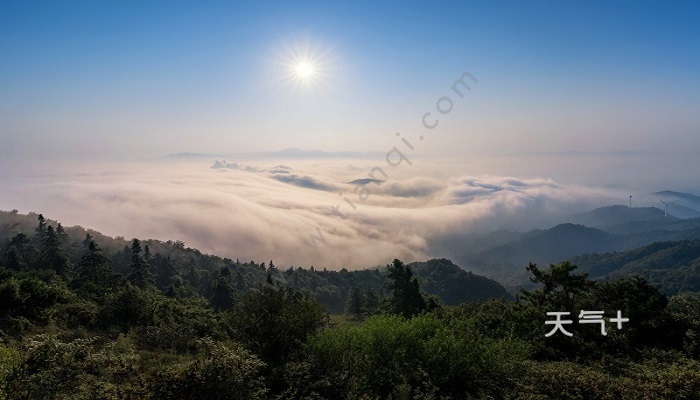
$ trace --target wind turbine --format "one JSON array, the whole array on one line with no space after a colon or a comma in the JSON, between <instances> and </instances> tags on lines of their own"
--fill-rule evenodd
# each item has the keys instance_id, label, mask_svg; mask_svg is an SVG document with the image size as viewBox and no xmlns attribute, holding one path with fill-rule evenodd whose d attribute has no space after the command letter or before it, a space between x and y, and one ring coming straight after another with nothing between
<instances>
[{"instance_id":1,"label":"wind turbine","mask_svg":"<svg viewBox=\"0 0 700 400\"><path fill-rule=\"evenodd\" d=\"M629 196L629 205L630 203L629 207L632 208L632 197L634 196L630 195Z\"/></svg>"},{"instance_id":2,"label":"wind turbine","mask_svg":"<svg viewBox=\"0 0 700 400\"><path fill-rule=\"evenodd\" d=\"M665 217L666 219L668 214L667 211L669 205L673 205L676 203L670 202L665 202L662 200L658 200L663 204L664 204Z\"/></svg>"}]
</instances>

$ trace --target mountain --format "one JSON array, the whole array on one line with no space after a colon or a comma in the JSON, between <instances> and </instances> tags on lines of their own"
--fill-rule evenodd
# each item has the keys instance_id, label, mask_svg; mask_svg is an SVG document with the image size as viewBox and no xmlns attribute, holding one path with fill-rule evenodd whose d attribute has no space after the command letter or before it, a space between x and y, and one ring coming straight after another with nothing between
<instances>
[{"instance_id":1,"label":"mountain","mask_svg":"<svg viewBox=\"0 0 700 400\"><path fill-rule=\"evenodd\" d=\"M201 160L203 159L208 160L214 158L220 158L221 155L210 154L200 153L186 152L180 153L172 154L165 156L166 159L171 160Z\"/></svg>"},{"instance_id":2,"label":"mountain","mask_svg":"<svg viewBox=\"0 0 700 400\"><path fill-rule=\"evenodd\" d=\"M344 268L339 271L331 271L322 267L306 269L291 267L284 269L275 267L271 260L269 264L252 261L247 262L205 254L196 249L187 247L181 242L152 240L141 240L142 247L147 246L154 261L152 265L158 287L165 291L172 282L185 294L195 292L209 298L222 269L228 269L233 277L241 276L239 290L255 289L266 283L268 278L278 284L309 294L323 304L329 312L342 313L349 291L354 287L381 293L387 280L386 268L380 267L350 271ZM425 291L438 297L451 306L463 302L473 302L491 298L509 297L506 289L494 280L468 272L445 258L410 264ZM131 261L130 241L123 238L111 238L96 231L77 226L64 229L68 236L62 247L71 264L76 265L84 254L83 241L88 233L94 238L114 271L126 276L130 271L129 265ZM11 248L10 241L19 234L25 234L31 241L37 225L38 213L22 214L15 211L0 211L0 269L4 265ZM39 250L32 247L20 250L29 256ZM46 219L47 225L57 226L59 222ZM191 276L198 276L193 281Z\"/></svg>"},{"instance_id":3,"label":"mountain","mask_svg":"<svg viewBox=\"0 0 700 400\"><path fill-rule=\"evenodd\" d=\"M700 208L700 196L688 193L677 192L673 191L666 190L662 191L651 193L651 195L655 195L661 197L666 201L674 201L683 202L688 204L692 206Z\"/></svg>"},{"instance_id":4,"label":"mountain","mask_svg":"<svg viewBox=\"0 0 700 400\"><path fill-rule=\"evenodd\" d=\"M685 193L666 190L664 191L650 193L649 196L655 199L658 204L657 207L661 208L666 207L658 200L661 200L667 203L673 203L668 206L668 213L679 218L695 218L700 217L700 197L690 193Z\"/></svg>"},{"instance_id":5,"label":"mountain","mask_svg":"<svg viewBox=\"0 0 700 400\"><path fill-rule=\"evenodd\" d=\"M650 282L660 286L661 290L668 294L676 294L682 292L700 292L700 240L689 241L659 242L621 252L585 255L572 258L571 261L578 266L580 271L588 273L592 279L604 279L637 275L643 277Z\"/></svg>"},{"instance_id":6,"label":"mountain","mask_svg":"<svg viewBox=\"0 0 700 400\"><path fill-rule=\"evenodd\" d=\"M448 305L455 305L466 302L475 302L496 297L510 298L510 296L504 287L494 280L466 271L448 259L433 259L423 262L416 262L409 264L418 278L422 288L427 292L437 296Z\"/></svg>"},{"instance_id":7,"label":"mountain","mask_svg":"<svg viewBox=\"0 0 700 400\"><path fill-rule=\"evenodd\" d=\"M347 183L350 183L348 184L363 185L369 184L371 183L380 184L385 181L381 180L374 179L368 178L360 178L362 179L357 179Z\"/></svg>"},{"instance_id":8,"label":"mountain","mask_svg":"<svg viewBox=\"0 0 700 400\"><path fill-rule=\"evenodd\" d=\"M489 250L476 255L484 260L493 263L506 263L525 264L529 262L544 264L563 260L580 254L597 252L616 249L622 238L597 229L579 225L567 223L558 225L549 229L531 231L515 241Z\"/></svg>"},{"instance_id":9,"label":"mountain","mask_svg":"<svg viewBox=\"0 0 700 400\"><path fill-rule=\"evenodd\" d=\"M567 223L558 225L552 228L543 230L534 230L524 234L514 241L471 255L467 255L457 258L457 262L471 270L497 280L511 289L527 281L525 269L529 262L545 265L562 261L581 254L613 251L621 245L623 237L610 234L601 230L580 225Z\"/></svg>"},{"instance_id":10,"label":"mountain","mask_svg":"<svg viewBox=\"0 0 700 400\"><path fill-rule=\"evenodd\" d=\"M656 239L647 240L647 244L656 240L679 240L681 239L670 239L669 234L663 232L668 231L686 231L700 229L700 218L692 218L680 219L670 214L665 216L664 211L653 207L647 207L631 208L617 205L599 208L588 212L576 214L568 219L568 221L596 228L616 235L635 235L655 232L660 236ZM689 234L683 238L690 239L695 234ZM663 234L669 238L664 239Z\"/></svg>"},{"instance_id":11,"label":"mountain","mask_svg":"<svg viewBox=\"0 0 700 400\"><path fill-rule=\"evenodd\" d=\"M355 158L353 159L362 158L380 158L384 156L384 154L380 152L353 152L349 151L335 152L329 152L318 150L305 150L291 147L293 148L287 148L274 152L264 154L265 157L284 158L312 159L319 158Z\"/></svg>"},{"instance_id":12,"label":"mountain","mask_svg":"<svg viewBox=\"0 0 700 400\"><path fill-rule=\"evenodd\" d=\"M655 224L656 229L678 219L672 216L665 217L664 212L654 207L637 207L631 208L627 206L619 205L598 208L587 212L576 214L570 217L567 222L583 225L607 231L611 229L620 230L619 227L637 224L640 223Z\"/></svg>"},{"instance_id":13,"label":"mountain","mask_svg":"<svg viewBox=\"0 0 700 400\"><path fill-rule=\"evenodd\" d=\"M693 220L686 220L694 223L686 228L683 226L677 226L678 229L660 230L654 230L635 233L624 236L618 249L619 250L626 250L642 246L656 242L667 241L700 240L700 226L698 226L699 219L695 219Z\"/></svg>"},{"instance_id":14,"label":"mountain","mask_svg":"<svg viewBox=\"0 0 700 400\"><path fill-rule=\"evenodd\" d=\"M632 222L615 226L604 230L569 223L561 224L549 229L532 231L521 235L513 241L473 254L467 254L456 258L459 263L474 271L495 279L509 287L527 282L524 268L530 262L542 265L559 262L587 254L602 253L617 251L626 251L658 242L700 240L700 219L676 220L660 224L653 222ZM654 216L656 211L645 210L641 212ZM652 229L660 226L668 229ZM608 209L597 212L608 212ZM620 228L626 226L625 230Z\"/></svg>"}]
</instances>

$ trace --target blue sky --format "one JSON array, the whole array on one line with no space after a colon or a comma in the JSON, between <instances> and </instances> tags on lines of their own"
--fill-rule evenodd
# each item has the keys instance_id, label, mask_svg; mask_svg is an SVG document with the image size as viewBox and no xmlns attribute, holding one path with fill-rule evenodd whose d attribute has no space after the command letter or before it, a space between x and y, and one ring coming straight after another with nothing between
<instances>
[{"instance_id":1,"label":"blue sky","mask_svg":"<svg viewBox=\"0 0 700 400\"><path fill-rule=\"evenodd\" d=\"M370 266L396 257L413 261L446 254L431 252L444 234L545 222L550 217L612 204L627 204L630 193L642 206L642 194L658 190L700 191L697 175L700 122L700 7L697 2L597 1L370 2L320 2L40 1L0 0L0 188L0 208L42 212L69 225L78 224L119 236L181 240L205 251L241 259L273 258L291 265L318 263ZM162 156L186 151L222 155L275 151L286 148L384 153L396 146L409 153L401 138L413 143L412 165L391 166L374 159L284 160L285 167L271 168L280 161L256 156L225 157L231 168L212 169L210 158L174 163ZM363 199L349 183L380 166L386 170L389 183ZM479 81L461 98L450 87L467 71ZM312 252L307 238L318 229L324 232L327 246ZM427 130L420 121L427 112L440 125ZM309 77L296 72L304 59L313 66ZM450 101L453 109L447 114L436 109ZM346 218L331 211L341 205Z\"/></svg>"},{"instance_id":2,"label":"blue sky","mask_svg":"<svg viewBox=\"0 0 700 400\"><path fill-rule=\"evenodd\" d=\"M422 151L428 154L468 155L576 151L639 151L688 152L700 145L697 115L700 98L697 73L700 69L700 7L693 2L554 2L345 2L175 2L99 1L31 2L6 0L0 3L0 132L2 157L153 157L178 152L230 153L277 150L286 147L329 150L380 151L394 145L396 130L413 139L425 134ZM434 109L437 98L451 94L449 86L467 70L480 81L464 99L455 99L453 111L442 118L440 128L429 132L420 125L420 116ZM314 85L296 88L287 72L290 55L308 47L323 55L317 66L324 73Z\"/></svg>"}]
</instances>

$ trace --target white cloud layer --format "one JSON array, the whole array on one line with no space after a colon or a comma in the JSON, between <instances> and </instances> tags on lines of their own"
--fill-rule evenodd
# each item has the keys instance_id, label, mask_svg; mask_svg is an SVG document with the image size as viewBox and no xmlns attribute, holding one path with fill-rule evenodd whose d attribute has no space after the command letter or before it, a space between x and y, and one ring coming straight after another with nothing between
<instances>
[{"instance_id":1,"label":"white cloud layer","mask_svg":"<svg viewBox=\"0 0 700 400\"><path fill-rule=\"evenodd\" d=\"M373 177L383 182L348 183L366 177L375 166L364 160L333 163L301 162L297 165L248 165L220 160L213 163L153 163L54 167L50 173L27 169L0 177L4 189L0 195L0 209L41 212L68 225L80 225L96 229L110 235L182 241L205 252L243 260L267 261L272 258L277 265L342 267L355 268L384 264L396 257L410 261L434 257L450 257L440 240L448 235L487 231L504 228L521 229L540 227L559 216L605 204L621 194L598 188L560 184L548 178L522 179L512 177L440 173L427 169L401 170L383 166L383 174L376 170ZM452 245L450 252L460 251Z\"/></svg>"}]
</instances>

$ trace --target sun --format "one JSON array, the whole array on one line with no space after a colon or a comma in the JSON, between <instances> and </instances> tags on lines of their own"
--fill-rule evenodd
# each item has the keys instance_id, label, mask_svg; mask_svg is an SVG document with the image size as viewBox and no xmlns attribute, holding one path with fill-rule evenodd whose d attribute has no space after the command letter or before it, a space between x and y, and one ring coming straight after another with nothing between
<instances>
[{"instance_id":1,"label":"sun","mask_svg":"<svg viewBox=\"0 0 700 400\"><path fill-rule=\"evenodd\" d=\"M275 78L288 85L292 93L305 96L318 96L330 89L337 71L336 59L331 47L307 38L307 39L290 40L283 44L283 48L277 50L276 63L281 73Z\"/></svg>"},{"instance_id":2,"label":"sun","mask_svg":"<svg viewBox=\"0 0 700 400\"><path fill-rule=\"evenodd\" d=\"M308 90L319 85L323 74L322 62L317 57L313 57L313 55L301 54L297 54L291 58L287 65L289 78L300 88L305 88Z\"/></svg>"},{"instance_id":3,"label":"sun","mask_svg":"<svg viewBox=\"0 0 700 400\"><path fill-rule=\"evenodd\" d=\"M317 68L313 63L306 61L300 61L295 65L294 69L294 73L299 80L306 81L312 79L316 73Z\"/></svg>"}]
</instances>

